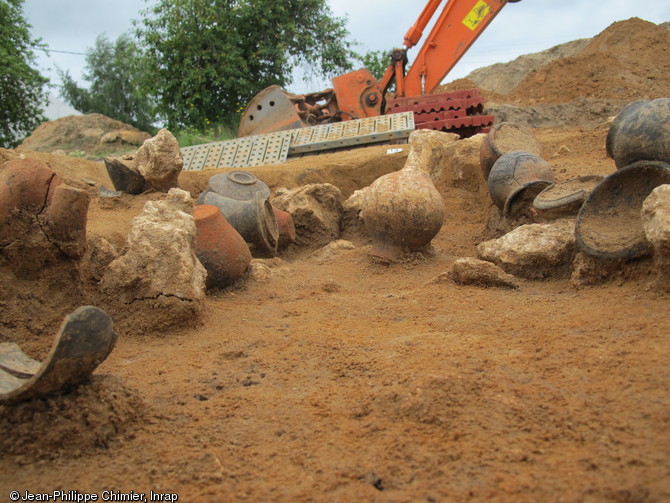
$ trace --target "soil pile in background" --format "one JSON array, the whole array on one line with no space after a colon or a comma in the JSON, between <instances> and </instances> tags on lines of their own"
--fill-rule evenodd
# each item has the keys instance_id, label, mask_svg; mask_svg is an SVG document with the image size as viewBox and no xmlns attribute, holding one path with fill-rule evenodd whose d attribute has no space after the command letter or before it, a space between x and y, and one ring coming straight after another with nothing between
<instances>
[{"instance_id":1,"label":"soil pile in background","mask_svg":"<svg viewBox=\"0 0 670 503\"><path fill-rule=\"evenodd\" d=\"M101 114L90 114L79 116L73 115L42 123L35 131L21 143L17 150L56 153L78 157L87 157L91 159L98 159L110 155L117 155L135 151L150 135L120 121L115 120Z\"/></svg>"},{"instance_id":2,"label":"soil pile in background","mask_svg":"<svg viewBox=\"0 0 670 503\"><path fill-rule=\"evenodd\" d=\"M599 34L580 52L573 56L558 59L531 73L509 94L510 98L528 102L539 101L551 103L567 102L579 97L606 100L621 100L652 99L670 95L670 31L653 23L636 18L615 23Z\"/></svg>"},{"instance_id":3,"label":"soil pile in background","mask_svg":"<svg viewBox=\"0 0 670 503\"><path fill-rule=\"evenodd\" d=\"M670 58L668 54L670 43L670 22L659 25L636 18L632 18L611 25L593 39L584 39L560 45L542 52L520 57L509 63L497 64L474 71L466 77L438 87L436 93L480 87L488 113L495 115L498 122L509 121L536 128L557 127L568 125L590 128L597 126L616 114L630 101L670 96Z\"/></svg>"},{"instance_id":4,"label":"soil pile in background","mask_svg":"<svg viewBox=\"0 0 670 503\"><path fill-rule=\"evenodd\" d=\"M520 56L511 62L505 63L498 63L472 71L466 78L482 89L500 94L507 94L517 85L532 71L538 70L556 59L573 56L585 48L592 39L580 39L558 45L540 52Z\"/></svg>"}]
</instances>

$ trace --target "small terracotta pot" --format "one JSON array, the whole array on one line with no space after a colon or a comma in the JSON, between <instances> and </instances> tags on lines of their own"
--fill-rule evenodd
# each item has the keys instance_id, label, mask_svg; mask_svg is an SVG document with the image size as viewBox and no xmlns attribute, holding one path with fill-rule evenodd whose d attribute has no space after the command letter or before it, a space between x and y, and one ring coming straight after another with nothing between
<instances>
[{"instance_id":1,"label":"small terracotta pot","mask_svg":"<svg viewBox=\"0 0 670 503\"><path fill-rule=\"evenodd\" d=\"M278 248L285 248L296 240L296 232L293 219L290 213L273 207L273 209L276 219L279 233Z\"/></svg>"},{"instance_id":2,"label":"small terracotta pot","mask_svg":"<svg viewBox=\"0 0 670 503\"><path fill-rule=\"evenodd\" d=\"M49 202L50 192L61 183L60 178L43 162L30 159L8 161L0 167L0 228L6 223L9 228L16 217L17 211L33 215L37 215L44 208L45 202ZM5 240L0 239L0 245Z\"/></svg>"},{"instance_id":3,"label":"small terracotta pot","mask_svg":"<svg viewBox=\"0 0 670 503\"><path fill-rule=\"evenodd\" d=\"M251 259L251 254L248 246L240 234L227 221L216 206L210 205L197 205L194 210L194 215L196 226L196 255L207 271L207 288L223 288L231 285L243 275L249 266Z\"/></svg>"}]
</instances>

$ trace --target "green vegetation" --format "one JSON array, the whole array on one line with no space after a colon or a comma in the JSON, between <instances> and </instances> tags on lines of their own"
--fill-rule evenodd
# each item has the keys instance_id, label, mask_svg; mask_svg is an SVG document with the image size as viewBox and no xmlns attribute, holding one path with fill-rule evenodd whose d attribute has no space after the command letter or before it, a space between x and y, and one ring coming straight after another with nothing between
<instances>
[{"instance_id":1,"label":"green vegetation","mask_svg":"<svg viewBox=\"0 0 670 503\"><path fill-rule=\"evenodd\" d=\"M153 125L161 124L170 129L185 144L234 137L244 105L263 88L276 84L284 87L290 84L295 68L302 67L308 75L333 76L350 70L353 57L344 20L333 16L325 0L159 0L143 13L144 18L136 24L135 41L126 34L113 43L103 37L98 38L95 47L89 51L84 79L90 83L90 89L80 89L67 73L61 74L61 94L70 104L84 113L98 112L151 132Z\"/></svg>"},{"instance_id":2,"label":"green vegetation","mask_svg":"<svg viewBox=\"0 0 670 503\"><path fill-rule=\"evenodd\" d=\"M31 67L36 60L32 48L43 47L39 40L31 38L29 31L30 26L23 17L22 0L0 0L0 67L2 67L2 76L0 82L0 147L10 148L18 144L21 139L44 120L43 111L47 101L46 87L48 80L40 75L38 71Z\"/></svg>"},{"instance_id":3,"label":"green vegetation","mask_svg":"<svg viewBox=\"0 0 670 503\"><path fill-rule=\"evenodd\" d=\"M379 81L383 76L390 62L390 55L392 51L380 51L370 51L363 55L358 57L363 67L370 71L374 78Z\"/></svg>"},{"instance_id":4,"label":"green vegetation","mask_svg":"<svg viewBox=\"0 0 670 503\"><path fill-rule=\"evenodd\" d=\"M351 69L351 53L344 20L334 17L325 0L159 0L149 10L138 31L150 80L147 84L156 96L160 118L169 128L192 127L203 130L213 124L234 124L239 117L240 104L246 103L262 89L274 84L284 87L290 83L295 68L299 66L314 74L332 76Z\"/></svg>"},{"instance_id":5,"label":"green vegetation","mask_svg":"<svg viewBox=\"0 0 670 503\"><path fill-rule=\"evenodd\" d=\"M143 85L146 80L145 69L136 44L129 35L123 34L113 44L104 36L99 36L94 47L88 51L86 71L83 78L92 84L89 89L79 88L68 72L59 72L61 79L60 91L63 98L81 113L99 113L134 126L141 130L150 132L154 129L155 115L153 98L143 90Z\"/></svg>"},{"instance_id":6,"label":"green vegetation","mask_svg":"<svg viewBox=\"0 0 670 503\"><path fill-rule=\"evenodd\" d=\"M192 127L188 127L171 131L177 139L180 147L184 147L201 144L228 140L236 138L236 133L237 129L232 129L227 125L214 125L203 129L199 129Z\"/></svg>"}]
</instances>

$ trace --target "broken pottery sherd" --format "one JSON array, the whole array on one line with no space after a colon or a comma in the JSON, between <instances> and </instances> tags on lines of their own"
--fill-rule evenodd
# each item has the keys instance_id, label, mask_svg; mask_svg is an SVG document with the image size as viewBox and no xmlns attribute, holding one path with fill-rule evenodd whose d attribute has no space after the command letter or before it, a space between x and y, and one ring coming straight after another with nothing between
<instances>
[{"instance_id":1,"label":"broken pottery sherd","mask_svg":"<svg viewBox=\"0 0 670 503\"><path fill-rule=\"evenodd\" d=\"M121 161L117 159L104 158L104 163L109 177L116 191L121 191L133 195L139 194L144 190L145 180L143 176L137 171L132 169Z\"/></svg>"},{"instance_id":2,"label":"broken pottery sherd","mask_svg":"<svg viewBox=\"0 0 670 503\"><path fill-rule=\"evenodd\" d=\"M0 403L14 403L59 392L64 392L88 379L97 366L104 361L111 352L119 335L113 329L113 319L101 309L91 306L81 306L64 319L52 349L44 362L40 363L26 356L15 343L0 343Z\"/></svg>"}]
</instances>

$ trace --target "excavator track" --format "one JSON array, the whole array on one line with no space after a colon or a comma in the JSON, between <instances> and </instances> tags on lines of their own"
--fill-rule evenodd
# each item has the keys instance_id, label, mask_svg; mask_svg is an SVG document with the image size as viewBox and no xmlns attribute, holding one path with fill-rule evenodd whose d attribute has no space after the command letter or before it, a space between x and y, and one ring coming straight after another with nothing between
<instances>
[{"instance_id":1,"label":"excavator track","mask_svg":"<svg viewBox=\"0 0 670 503\"><path fill-rule=\"evenodd\" d=\"M416 129L430 129L458 134L462 139L476 134L488 132L493 125L495 116L484 114L484 101L478 89L467 90L428 95L387 99L386 108L386 113L391 114L403 112L413 112Z\"/></svg>"}]
</instances>

